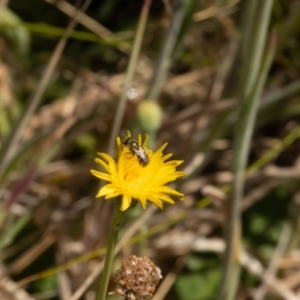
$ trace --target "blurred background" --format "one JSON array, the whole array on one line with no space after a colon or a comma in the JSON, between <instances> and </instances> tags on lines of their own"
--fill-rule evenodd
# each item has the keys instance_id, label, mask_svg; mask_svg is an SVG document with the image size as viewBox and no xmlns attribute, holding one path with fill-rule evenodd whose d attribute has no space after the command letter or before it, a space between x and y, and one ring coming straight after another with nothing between
<instances>
[{"instance_id":1,"label":"blurred background","mask_svg":"<svg viewBox=\"0 0 300 300\"><path fill-rule=\"evenodd\" d=\"M0 0L0 254L0 300L31 299L94 299L112 216L113 202L95 198L101 183L89 173L97 167L94 161L97 152L114 153L115 136L124 135L129 128L134 136L148 132L150 136L149 148L155 150L164 143L169 143L165 153L173 153L173 159L185 160L179 169L188 173L171 186L185 195L185 200L159 210L149 203L145 212L138 207L129 211L120 233L121 244L114 262L114 270L130 255L146 255L160 267L164 277L154 299L194 300L217 299L232 273L227 265L230 255L224 255L225 245L239 243L239 249L233 248L239 257L240 275L233 275L237 282L236 296L227 299L300 299L300 196L299 181L300 173L299 140L300 128L299 81L300 63L300 0L147 0L93 0L89 1L61 0ZM116 290L112 279L108 291ZM121 299L112 293L107 299Z\"/></svg>"}]
</instances>

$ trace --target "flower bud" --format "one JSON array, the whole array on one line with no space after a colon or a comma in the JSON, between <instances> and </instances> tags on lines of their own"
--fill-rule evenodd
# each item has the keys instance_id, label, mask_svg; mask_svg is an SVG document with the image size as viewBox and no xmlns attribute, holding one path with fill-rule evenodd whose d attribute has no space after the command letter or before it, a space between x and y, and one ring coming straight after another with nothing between
<instances>
[{"instance_id":1,"label":"flower bud","mask_svg":"<svg viewBox=\"0 0 300 300\"><path fill-rule=\"evenodd\" d=\"M157 102L149 100L145 100L141 102L140 103L137 110L137 116L142 127L145 131L150 132L158 130L161 125L162 119L162 111L160 107L157 103Z\"/></svg>"}]
</instances>

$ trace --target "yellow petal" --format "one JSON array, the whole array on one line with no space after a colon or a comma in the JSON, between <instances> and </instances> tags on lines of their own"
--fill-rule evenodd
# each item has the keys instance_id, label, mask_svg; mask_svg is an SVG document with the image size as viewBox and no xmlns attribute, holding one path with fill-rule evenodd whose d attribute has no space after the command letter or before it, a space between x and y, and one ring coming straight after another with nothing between
<instances>
[{"instance_id":1,"label":"yellow petal","mask_svg":"<svg viewBox=\"0 0 300 300\"><path fill-rule=\"evenodd\" d=\"M111 181L111 176L107 174L94 170L90 170L91 173L96 177L103 180L107 181Z\"/></svg>"},{"instance_id":2,"label":"yellow petal","mask_svg":"<svg viewBox=\"0 0 300 300\"><path fill-rule=\"evenodd\" d=\"M151 196L148 200L157 206L158 208L163 209L163 206L161 200L159 200L159 198L153 195L154 196Z\"/></svg>"},{"instance_id":3,"label":"yellow petal","mask_svg":"<svg viewBox=\"0 0 300 300\"><path fill-rule=\"evenodd\" d=\"M118 136L116 139L117 153L117 158L119 158L122 152L122 142L120 137Z\"/></svg>"},{"instance_id":4,"label":"yellow petal","mask_svg":"<svg viewBox=\"0 0 300 300\"><path fill-rule=\"evenodd\" d=\"M116 190L114 185L112 184L108 184L104 186L103 186L99 191L96 196L96 198L103 196L105 196L111 193L115 193Z\"/></svg>"},{"instance_id":5,"label":"yellow petal","mask_svg":"<svg viewBox=\"0 0 300 300\"><path fill-rule=\"evenodd\" d=\"M162 153L162 152L166 147L168 144L169 143L164 143L155 153L155 154L158 153Z\"/></svg>"},{"instance_id":6,"label":"yellow petal","mask_svg":"<svg viewBox=\"0 0 300 300\"><path fill-rule=\"evenodd\" d=\"M116 198L121 195L121 192L119 191L114 191L116 192L112 192L106 195L105 198L107 200L111 199Z\"/></svg>"},{"instance_id":7,"label":"yellow petal","mask_svg":"<svg viewBox=\"0 0 300 300\"><path fill-rule=\"evenodd\" d=\"M144 136L144 140L142 144L141 144L143 148L146 148L148 144L149 136L150 135L146 134Z\"/></svg>"},{"instance_id":8,"label":"yellow petal","mask_svg":"<svg viewBox=\"0 0 300 300\"><path fill-rule=\"evenodd\" d=\"M167 186L161 186L156 189L156 191L163 194L167 194L175 196L179 198L182 198L183 196L183 194L178 192L175 190Z\"/></svg>"},{"instance_id":9,"label":"yellow petal","mask_svg":"<svg viewBox=\"0 0 300 300\"><path fill-rule=\"evenodd\" d=\"M95 159L96 163L100 164L109 174L111 169L108 164L102 160L98 158Z\"/></svg>"},{"instance_id":10,"label":"yellow petal","mask_svg":"<svg viewBox=\"0 0 300 300\"><path fill-rule=\"evenodd\" d=\"M98 155L102 157L108 162L108 166L111 167L115 167L113 168L117 169L117 165L116 163L112 157L105 153L97 153Z\"/></svg>"},{"instance_id":11,"label":"yellow petal","mask_svg":"<svg viewBox=\"0 0 300 300\"><path fill-rule=\"evenodd\" d=\"M143 209L147 208L146 207L146 205L147 201L145 197L140 197L142 198L138 199L141 204Z\"/></svg>"},{"instance_id":12,"label":"yellow petal","mask_svg":"<svg viewBox=\"0 0 300 300\"><path fill-rule=\"evenodd\" d=\"M162 194L161 193L158 197L164 201L170 203L170 204L174 204L174 202L169 196Z\"/></svg>"},{"instance_id":13,"label":"yellow petal","mask_svg":"<svg viewBox=\"0 0 300 300\"><path fill-rule=\"evenodd\" d=\"M130 206L132 202L132 197L130 195L124 194L123 194L121 207L120 210L123 211L127 210Z\"/></svg>"},{"instance_id":14,"label":"yellow petal","mask_svg":"<svg viewBox=\"0 0 300 300\"><path fill-rule=\"evenodd\" d=\"M171 153L168 154L162 157L162 161L164 162L165 161L171 157L172 157L173 154Z\"/></svg>"},{"instance_id":15,"label":"yellow petal","mask_svg":"<svg viewBox=\"0 0 300 300\"><path fill-rule=\"evenodd\" d=\"M131 137L131 133L128 129L127 131L126 138Z\"/></svg>"},{"instance_id":16,"label":"yellow petal","mask_svg":"<svg viewBox=\"0 0 300 300\"><path fill-rule=\"evenodd\" d=\"M175 178L178 178L183 177L187 175L187 173L182 171L178 171L173 174L177 177Z\"/></svg>"},{"instance_id":17,"label":"yellow petal","mask_svg":"<svg viewBox=\"0 0 300 300\"><path fill-rule=\"evenodd\" d=\"M184 162L183 160L176 160L167 162L166 163L165 165L167 166L171 166L175 167L178 166Z\"/></svg>"}]
</instances>

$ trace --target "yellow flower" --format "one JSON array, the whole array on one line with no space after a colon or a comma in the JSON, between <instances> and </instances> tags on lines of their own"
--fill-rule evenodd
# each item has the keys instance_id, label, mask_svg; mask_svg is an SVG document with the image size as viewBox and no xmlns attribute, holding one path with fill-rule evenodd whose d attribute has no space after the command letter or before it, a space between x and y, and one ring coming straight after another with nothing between
<instances>
[{"instance_id":1,"label":"yellow flower","mask_svg":"<svg viewBox=\"0 0 300 300\"><path fill-rule=\"evenodd\" d=\"M163 209L162 201L172 204L174 203L170 196L174 196L184 201L184 195L165 185L187 174L184 172L176 171L176 167L184 161L179 160L167 161L173 154L163 155L162 151L166 148L167 143L163 144L155 153L146 148L148 140L148 135L146 134L143 143L140 135L138 135L138 143L149 157L149 163L143 166L139 161L137 155L131 152L130 148L124 145L120 137L116 137L117 151L117 161L107 154L103 153L97 153L101 157L94 160L103 167L107 173L100 172L92 169L91 173L98 178L110 182L101 188L96 197L104 196L106 200L122 196L121 210L123 211L129 208L133 200L139 201L145 210L147 201L151 202ZM131 137L129 130L126 137Z\"/></svg>"}]
</instances>

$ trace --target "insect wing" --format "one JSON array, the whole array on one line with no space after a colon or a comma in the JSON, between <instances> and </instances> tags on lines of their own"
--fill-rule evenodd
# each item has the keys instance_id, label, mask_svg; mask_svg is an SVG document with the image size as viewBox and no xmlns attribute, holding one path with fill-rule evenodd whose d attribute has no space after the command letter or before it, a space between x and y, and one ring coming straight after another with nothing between
<instances>
[{"instance_id":1,"label":"insect wing","mask_svg":"<svg viewBox=\"0 0 300 300\"><path fill-rule=\"evenodd\" d=\"M144 150L140 147L138 149L134 149L135 153L142 159L147 159L148 157Z\"/></svg>"},{"instance_id":2,"label":"insect wing","mask_svg":"<svg viewBox=\"0 0 300 300\"><path fill-rule=\"evenodd\" d=\"M140 164L144 166L148 164L149 160L148 156L145 151L145 150L140 147L138 148L140 149L135 150L136 155L137 154Z\"/></svg>"}]
</instances>

